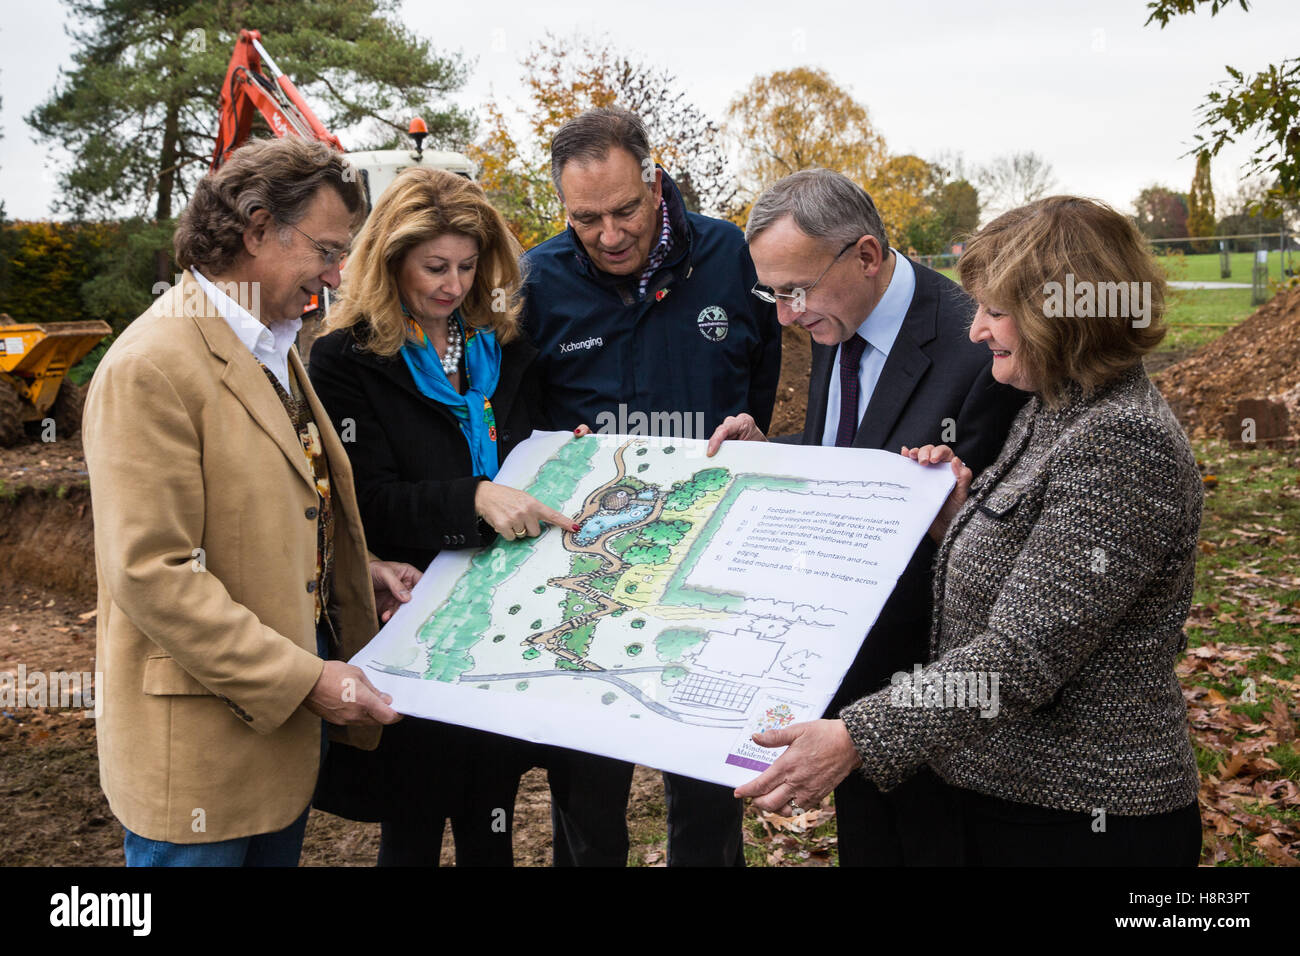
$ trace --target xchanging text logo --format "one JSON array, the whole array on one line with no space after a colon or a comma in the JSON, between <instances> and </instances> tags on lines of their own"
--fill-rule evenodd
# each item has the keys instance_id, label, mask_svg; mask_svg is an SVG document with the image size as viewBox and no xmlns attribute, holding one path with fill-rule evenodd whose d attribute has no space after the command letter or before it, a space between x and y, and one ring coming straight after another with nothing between
<instances>
[{"instance_id":1,"label":"xchanging text logo","mask_svg":"<svg viewBox=\"0 0 1300 956\"><path fill-rule=\"evenodd\" d=\"M590 337L584 340L575 341L559 344L561 354L565 354L581 350L585 351L594 348L603 348L603 337Z\"/></svg>"}]
</instances>

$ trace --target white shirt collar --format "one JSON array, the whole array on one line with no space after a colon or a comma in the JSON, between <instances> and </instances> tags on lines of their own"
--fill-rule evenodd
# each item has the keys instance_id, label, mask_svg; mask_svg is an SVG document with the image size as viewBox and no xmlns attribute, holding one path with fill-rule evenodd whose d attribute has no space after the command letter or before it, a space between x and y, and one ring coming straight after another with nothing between
<instances>
[{"instance_id":1,"label":"white shirt collar","mask_svg":"<svg viewBox=\"0 0 1300 956\"><path fill-rule=\"evenodd\" d=\"M286 391L290 391L288 375L288 353L295 341L302 324L301 318L282 320L268 326L255 317L236 300L192 267L191 271L203 291L213 303L218 312L253 356L270 368Z\"/></svg>"},{"instance_id":2,"label":"white shirt collar","mask_svg":"<svg viewBox=\"0 0 1300 956\"><path fill-rule=\"evenodd\" d=\"M870 314L866 318L856 332L874 348L888 356L896 339L913 298L915 287L915 272L907 256L894 250L895 263L889 286Z\"/></svg>"}]
</instances>

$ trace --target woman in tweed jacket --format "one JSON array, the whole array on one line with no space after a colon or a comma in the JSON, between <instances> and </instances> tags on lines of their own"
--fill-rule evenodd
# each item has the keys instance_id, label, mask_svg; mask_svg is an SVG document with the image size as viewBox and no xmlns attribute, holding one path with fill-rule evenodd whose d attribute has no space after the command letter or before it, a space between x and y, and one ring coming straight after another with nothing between
<instances>
[{"instance_id":1,"label":"woman in tweed jacket","mask_svg":"<svg viewBox=\"0 0 1300 956\"><path fill-rule=\"evenodd\" d=\"M838 720L810 722L754 738L763 746L790 746L766 773L736 792L766 809L815 804L853 769L887 790L927 763L950 785L954 811L962 815L967 863L1195 865L1199 855L1198 776L1174 662L1186 643L1182 628L1189 610L1201 513L1201 483L1187 439L1142 367L1141 358L1162 339L1163 281L1139 234L1126 218L1096 201L1053 196L1000 216L971 241L959 266L962 283L980 303L970 336L992 350L994 378L1035 394L1016 419L1000 457L971 485L971 473L944 447L903 450L921 463L950 462L959 482L931 533L943 536L936 563L930 666L894 678L895 685L845 707Z\"/></svg>"}]
</instances>

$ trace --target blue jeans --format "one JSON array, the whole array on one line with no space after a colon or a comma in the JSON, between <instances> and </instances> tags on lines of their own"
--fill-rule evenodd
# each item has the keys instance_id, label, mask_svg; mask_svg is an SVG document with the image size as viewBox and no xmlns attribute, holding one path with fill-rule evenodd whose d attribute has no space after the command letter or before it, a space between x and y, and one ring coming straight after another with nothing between
<instances>
[{"instance_id":1,"label":"blue jeans","mask_svg":"<svg viewBox=\"0 0 1300 956\"><path fill-rule=\"evenodd\" d=\"M202 866L247 867L298 867L306 825L311 808L310 804L294 822L279 831L208 843L182 844L145 838L125 828L124 847L127 867L179 867ZM329 646L327 632L319 627L317 634L318 653L328 660ZM322 720L321 739L321 765L328 749L327 723Z\"/></svg>"},{"instance_id":2,"label":"blue jeans","mask_svg":"<svg viewBox=\"0 0 1300 956\"><path fill-rule=\"evenodd\" d=\"M191 866L260 867L297 867L299 860L310 806L292 824L278 831L210 843L182 844L148 839L125 829L124 847L127 867L187 867Z\"/></svg>"}]
</instances>

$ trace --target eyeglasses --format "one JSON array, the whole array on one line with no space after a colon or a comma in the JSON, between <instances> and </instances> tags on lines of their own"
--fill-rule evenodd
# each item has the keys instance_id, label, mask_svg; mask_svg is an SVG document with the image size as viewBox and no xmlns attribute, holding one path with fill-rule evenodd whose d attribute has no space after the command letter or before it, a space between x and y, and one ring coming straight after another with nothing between
<instances>
[{"instance_id":1,"label":"eyeglasses","mask_svg":"<svg viewBox=\"0 0 1300 956\"><path fill-rule=\"evenodd\" d=\"M801 302L806 300L807 296L841 256L860 241L855 239L851 241L840 250L814 282L805 288L794 288L788 293L777 292L770 287L756 283L750 292L761 300L770 303L775 303L779 300L790 300L794 302Z\"/></svg>"},{"instance_id":2,"label":"eyeglasses","mask_svg":"<svg viewBox=\"0 0 1300 956\"><path fill-rule=\"evenodd\" d=\"M328 269L332 269L340 265L342 261L351 251L347 248L329 248L324 245L292 224L288 224L290 228L297 232L305 238L313 245Z\"/></svg>"}]
</instances>

